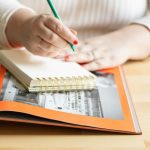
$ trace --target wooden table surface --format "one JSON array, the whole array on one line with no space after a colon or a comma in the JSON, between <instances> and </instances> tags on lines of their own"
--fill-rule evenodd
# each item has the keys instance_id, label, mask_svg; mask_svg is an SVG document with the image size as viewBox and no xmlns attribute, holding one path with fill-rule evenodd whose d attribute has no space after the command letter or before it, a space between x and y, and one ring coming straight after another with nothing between
<instances>
[{"instance_id":1,"label":"wooden table surface","mask_svg":"<svg viewBox=\"0 0 150 150\"><path fill-rule=\"evenodd\" d=\"M139 62L130 62L125 65L125 71L127 80L129 87L134 103L134 104L139 120L143 133L142 135L127 135L117 134L102 132L95 132L79 130L62 128L58 127L49 127L37 125L32 126L27 124L3 123L0 124L0 150L24 150L28 149L45 150L94 150L142 150L142 149L149 150L150 148L150 59Z\"/></svg>"}]
</instances>

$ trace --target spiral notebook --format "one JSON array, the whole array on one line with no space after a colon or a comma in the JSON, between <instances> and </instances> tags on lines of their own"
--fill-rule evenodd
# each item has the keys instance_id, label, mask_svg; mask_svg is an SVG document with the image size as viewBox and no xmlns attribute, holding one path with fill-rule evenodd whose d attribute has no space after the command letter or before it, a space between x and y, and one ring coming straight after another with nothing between
<instances>
[{"instance_id":1,"label":"spiral notebook","mask_svg":"<svg viewBox=\"0 0 150 150\"><path fill-rule=\"evenodd\" d=\"M15 50L1 50L0 53L0 63L8 69L30 92L35 92L56 91L63 91L79 89L91 89L95 87L96 83L96 76L94 75L90 72L86 70L79 65L73 62L66 62L59 60L51 58L36 56L24 49L19 49Z\"/></svg>"}]
</instances>

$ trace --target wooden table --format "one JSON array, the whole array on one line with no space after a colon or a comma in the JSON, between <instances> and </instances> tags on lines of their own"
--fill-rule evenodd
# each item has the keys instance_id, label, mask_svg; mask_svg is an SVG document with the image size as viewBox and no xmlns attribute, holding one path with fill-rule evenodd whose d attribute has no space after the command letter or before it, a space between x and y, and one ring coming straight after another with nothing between
<instances>
[{"instance_id":1,"label":"wooden table","mask_svg":"<svg viewBox=\"0 0 150 150\"><path fill-rule=\"evenodd\" d=\"M145 61L137 62L130 62L125 65L125 71L129 87L134 103L135 107L139 120L143 133L142 135L127 135L115 134L103 132L93 132L80 130L70 129L55 127L51 127L21 124L10 123L6 123L0 124L0 150L24 150L28 149L45 150L84 150L82 149L89 150L101 150L99 149L106 150L143 150L141 149L150 150L150 58Z\"/></svg>"}]
</instances>

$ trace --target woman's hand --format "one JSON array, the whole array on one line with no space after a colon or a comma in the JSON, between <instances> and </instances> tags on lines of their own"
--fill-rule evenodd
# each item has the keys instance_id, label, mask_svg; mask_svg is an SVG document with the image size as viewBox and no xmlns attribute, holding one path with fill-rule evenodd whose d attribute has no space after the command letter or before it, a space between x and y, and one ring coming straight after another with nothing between
<instances>
[{"instance_id":1,"label":"woman's hand","mask_svg":"<svg viewBox=\"0 0 150 150\"><path fill-rule=\"evenodd\" d=\"M47 56L56 57L63 49L67 47L68 43L65 41L67 41L73 44L77 44L77 38L69 28L62 24L62 22L52 16L48 15L49 14L41 15L37 15L33 14L27 10L19 10L11 17L8 23L6 31L7 36L9 41L12 46L23 46L28 50L34 54L42 56Z\"/></svg>"},{"instance_id":2,"label":"woman's hand","mask_svg":"<svg viewBox=\"0 0 150 150\"><path fill-rule=\"evenodd\" d=\"M114 67L121 64L125 63L127 60L132 59L143 59L150 55L150 34L148 30L144 27L139 25L131 25L129 26L124 28L105 35L103 36L97 37L83 42L79 44L78 50L76 55L71 55L66 57L67 62L68 61L75 61L81 64L87 69L92 71L97 70Z\"/></svg>"}]
</instances>

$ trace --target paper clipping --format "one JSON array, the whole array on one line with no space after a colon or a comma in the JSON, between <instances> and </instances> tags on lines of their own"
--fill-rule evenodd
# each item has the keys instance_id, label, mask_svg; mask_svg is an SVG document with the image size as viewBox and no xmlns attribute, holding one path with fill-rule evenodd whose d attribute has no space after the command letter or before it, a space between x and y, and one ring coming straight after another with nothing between
<instances>
[{"instance_id":1,"label":"paper clipping","mask_svg":"<svg viewBox=\"0 0 150 150\"><path fill-rule=\"evenodd\" d=\"M45 108L64 112L82 115L97 117L104 118L119 119L123 119L123 115L119 97L118 94L116 85L114 79L113 74L100 73L96 73L97 77L98 75L97 82L97 86L95 89L89 90L80 90L72 91L60 92L38 93L29 93L9 72L5 72L5 77L3 81L3 84L0 95L0 101L4 100L7 101L12 101L24 103L26 104L33 105Z\"/></svg>"}]
</instances>

